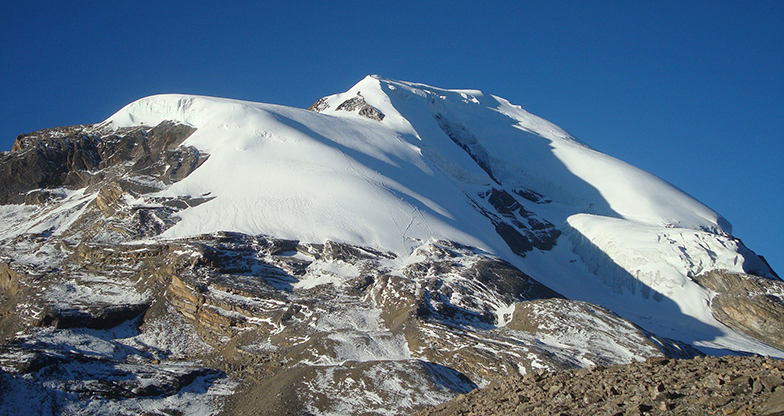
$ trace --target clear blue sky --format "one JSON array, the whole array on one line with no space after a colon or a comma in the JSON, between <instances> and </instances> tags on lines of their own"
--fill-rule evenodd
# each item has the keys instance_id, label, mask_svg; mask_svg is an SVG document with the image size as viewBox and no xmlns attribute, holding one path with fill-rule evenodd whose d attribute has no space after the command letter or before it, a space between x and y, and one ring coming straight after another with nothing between
<instances>
[{"instance_id":1,"label":"clear blue sky","mask_svg":"<svg viewBox=\"0 0 784 416\"><path fill-rule=\"evenodd\" d=\"M784 269L784 1L506 1L376 2L371 0L331 2L301 1L260 2L60 1L4 1L0 7L0 149L9 150L16 135L47 127L99 122L129 102L147 95L171 92L201 94L304 107L322 96L346 90L368 73L447 88L470 88L501 96L561 126L593 147L661 176L724 215L734 226L734 234L768 260L781 276Z\"/></svg>"}]
</instances>

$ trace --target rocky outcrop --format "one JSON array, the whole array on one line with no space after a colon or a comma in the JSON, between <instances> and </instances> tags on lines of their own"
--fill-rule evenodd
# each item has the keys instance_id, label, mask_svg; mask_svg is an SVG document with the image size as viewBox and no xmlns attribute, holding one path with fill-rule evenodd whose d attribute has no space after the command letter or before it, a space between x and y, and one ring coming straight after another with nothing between
<instances>
[{"instance_id":1,"label":"rocky outcrop","mask_svg":"<svg viewBox=\"0 0 784 416\"><path fill-rule=\"evenodd\" d=\"M17 292L18 288L18 283L19 277L18 273L11 268L8 263L0 263L0 292L7 296L13 296Z\"/></svg>"},{"instance_id":2,"label":"rocky outcrop","mask_svg":"<svg viewBox=\"0 0 784 416\"><path fill-rule=\"evenodd\" d=\"M336 109L340 111L355 112L361 116L365 117L372 120L381 121L386 116L377 109L366 102L358 91L357 96L340 103Z\"/></svg>"},{"instance_id":3,"label":"rocky outcrop","mask_svg":"<svg viewBox=\"0 0 784 416\"><path fill-rule=\"evenodd\" d=\"M358 91L356 96L343 101L336 107L336 111L342 111L354 113L366 118L377 121L381 121L386 117L381 111L367 103L361 93ZM330 108L327 96L318 100L307 109L316 112L322 112Z\"/></svg>"},{"instance_id":4,"label":"rocky outcrop","mask_svg":"<svg viewBox=\"0 0 784 416\"><path fill-rule=\"evenodd\" d=\"M134 177L148 178L152 177L167 183L175 182L185 177L207 159L194 148L179 146L196 130L191 127L165 121L151 129L138 128L122 129L105 133L98 127L86 125L47 129L20 136L16 139L11 152L0 155L0 204L41 203L59 196L57 188L77 189L88 186L95 186L105 179L124 178L125 187L141 193L159 189L148 187L149 180L133 180Z\"/></svg>"},{"instance_id":5,"label":"rocky outcrop","mask_svg":"<svg viewBox=\"0 0 784 416\"><path fill-rule=\"evenodd\" d=\"M39 188L80 187L89 184L92 178L89 172L95 172L99 167L100 157L96 138L88 133L88 126L73 126L44 130L26 135L22 135L17 138L10 153L0 156L0 203L25 203L26 193Z\"/></svg>"},{"instance_id":6,"label":"rocky outcrop","mask_svg":"<svg viewBox=\"0 0 784 416\"><path fill-rule=\"evenodd\" d=\"M711 309L715 318L729 327L777 348L784 349L784 328L781 324L784 320L784 282L776 280L745 274L731 273L724 271L711 271L694 277L695 282L717 293L711 300Z\"/></svg>"},{"instance_id":7,"label":"rocky outcrop","mask_svg":"<svg viewBox=\"0 0 784 416\"><path fill-rule=\"evenodd\" d=\"M149 306L148 304L116 304L97 302L93 302L80 309L71 309L47 308L37 323L41 326L49 326L60 329L73 328L108 329L115 327L127 321L137 317L147 310Z\"/></svg>"},{"instance_id":8,"label":"rocky outcrop","mask_svg":"<svg viewBox=\"0 0 784 416\"><path fill-rule=\"evenodd\" d=\"M61 390L83 402L93 402L93 406L108 403L169 397L172 402L189 387L199 389L198 384L213 383L226 375L218 371L201 367L192 363L128 362L121 359L108 359L98 356L81 354L77 351L64 351L45 346L20 344L0 347L0 366L9 371L0 371L0 384L5 387L0 397L5 399L1 407L7 414L19 414L31 411L37 414L41 403L57 402L54 391ZM52 407L43 413L54 414L90 414L89 405L84 409L74 406L53 403ZM35 403L20 402L14 395L19 389L38 395ZM42 389L35 380L43 375L52 390ZM118 357L130 352L118 342L115 346ZM173 404L165 407L176 410L177 404ZM15 357L10 362L7 357Z\"/></svg>"},{"instance_id":9,"label":"rocky outcrop","mask_svg":"<svg viewBox=\"0 0 784 416\"><path fill-rule=\"evenodd\" d=\"M322 97L313 104L308 108L309 111L320 112L324 111L330 107L328 101L326 97Z\"/></svg>"},{"instance_id":10,"label":"rocky outcrop","mask_svg":"<svg viewBox=\"0 0 784 416\"><path fill-rule=\"evenodd\" d=\"M490 219L499 235L516 254L523 256L534 248L545 251L552 250L561 232L552 223L539 217L527 209L513 196L503 189L492 188L488 191L480 193L480 197L489 203L493 210L481 208L480 212Z\"/></svg>"},{"instance_id":11,"label":"rocky outcrop","mask_svg":"<svg viewBox=\"0 0 784 416\"><path fill-rule=\"evenodd\" d=\"M661 349L665 356L672 358L690 358L703 355L703 353L689 345L657 336L622 318L608 309L591 303L564 299L550 298L516 304L513 318L505 328L535 333L539 338L556 337L568 339L570 343L581 346L584 351L574 354L577 360L589 360L594 363L603 364L604 359L613 354L605 348L616 348L620 346L631 351L646 347L653 351ZM611 338L615 344L611 347L604 343ZM584 329L591 328L590 332Z\"/></svg>"},{"instance_id":12,"label":"rocky outcrop","mask_svg":"<svg viewBox=\"0 0 784 416\"><path fill-rule=\"evenodd\" d=\"M416 413L420 416L459 415L509 415L514 414L537 415L684 415L784 415L784 362L767 357L700 357L690 360L676 360L657 358L627 365L600 366L558 373L538 372L502 379L486 388L462 395L450 402Z\"/></svg>"},{"instance_id":13,"label":"rocky outcrop","mask_svg":"<svg viewBox=\"0 0 784 416\"><path fill-rule=\"evenodd\" d=\"M499 316L498 310L505 306L519 302L545 298L562 297L561 295L538 282L503 260L475 255L468 247L445 241L441 241L420 252L429 259L408 265L403 273L404 276L418 282L422 288L415 293L422 293L417 298L416 316L421 319L434 320L481 327L503 326L510 316ZM465 265L466 257L473 259Z\"/></svg>"},{"instance_id":14,"label":"rocky outcrop","mask_svg":"<svg viewBox=\"0 0 784 416\"><path fill-rule=\"evenodd\" d=\"M767 295L760 295L749 299L723 295L719 295L711 301L712 311L717 320L732 328L774 347L784 350L784 328L781 324L784 320L784 303L779 296Z\"/></svg>"},{"instance_id":15,"label":"rocky outcrop","mask_svg":"<svg viewBox=\"0 0 784 416\"><path fill-rule=\"evenodd\" d=\"M152 128L144 127L108 129L104 126L78 126L45 130L18 137L13 152L0 155L0 204L26 204L39 206L37 214L44 218L59 210L56 203L63 204L71 198L82 200L79 204L71 205L76 220L64 232L76 236L81 241L112 242L129 241L158 235L176 223L178 211L199 205L212 199L209 195L170 197L149 197L150 194L186 177L202 164L208 157L196 149L182 144L196 129L167 120Z\"/></svg>"}]
</instances>

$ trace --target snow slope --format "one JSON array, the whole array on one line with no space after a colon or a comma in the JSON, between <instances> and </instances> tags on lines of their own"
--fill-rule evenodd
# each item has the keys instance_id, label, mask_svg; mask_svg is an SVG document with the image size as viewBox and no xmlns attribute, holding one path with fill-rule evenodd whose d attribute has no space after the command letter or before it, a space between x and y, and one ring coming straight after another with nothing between
<instances>
[{"instance_id":1,"label":"snow slope","mask_svg":"<svg viewBox=\"0 0 784 416\"><path fill-rule=\"evenodd\" d=\"M161 96L140 100L108 119L113 126L127 126L137 123L153 125L167 118L199 128L185 143L211 155L207 162L187 178L163 192L163 196L216 196L212 202L187 210L179 223L163 236L174 237L224 230L321 242L327 239L377 247L398 252L408 252L421 241L437 237L482 244L473 234L481 234L481 229L462 231L459 224L476 222L478 215L468 205L449 207L450 203L466 199L443 175L437 175L419 149L402 139L396 129L379 127L378 122L335 118L303 110L270 105L198 97Z\"/></svg>"},{"instance_id":2,"label":"snow slope","mask_svg":"<svg viewBox=\"0 0 784 416\"><path fill-rule=\"evenodd\" d=\"M437 239L452 240L500 256L565 296L602 304L655 333L693 343L711 351L743 350L784 357L784 353L735 333L713 319L707 303L712 294L691 281L691 275L717 268L738 272L751 271L765 275L768 267L731 235L730 223L697 200L655 176L590 148L558 127L498 97L471 90L450 90L368 76L348 91L321 99L314 111L217 98L177 95L150 96L128 105L98 126L104 129L156 124L169 119L198 128L184 143L210 155L206 162L188 177L160 192L160 196L216 197L206 203L180 212L181 220L161 237L182 237L217 231L234 231L314 242L333 240L394 252L405 258L421 245ZM525 255L515 254L482 211L481 195L495 188L509 192L525 210L556 225L562 233L553 251L534 250ZM369 118L363 108L384 115ZM358 106L340 106L350 100Z\"/></svg>"}]
</instances>

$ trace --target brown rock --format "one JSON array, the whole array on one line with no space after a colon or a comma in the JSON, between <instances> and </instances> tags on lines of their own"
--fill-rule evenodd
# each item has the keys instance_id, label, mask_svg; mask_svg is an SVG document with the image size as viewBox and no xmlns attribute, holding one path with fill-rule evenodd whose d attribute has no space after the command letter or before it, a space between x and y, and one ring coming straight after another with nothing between
<instances>
[{"instance_id":1,"label":"brown rock","mask_svg":"<svg viewBox=\"0 0 784 416\"><path fill-rule=\"evenodd\" d=\"M694 277L695 281L701 285L718 293L711 302L711 308L715 318L731 328L780 349L784 349L784 328L781 324L784 320L784 304L780 296L784 295L784 282L777 280L746 274L734 273L723 271L712 271ZM779 296L771 295L773 293Z\"/></svg>"},{"instance_id":2,"label":"brown rock","mask_svg":"<svg viewBox=\"0 0 784 416\"><path fill-rule=\"evenodd\" d=\"M781 375L775 374L771 374L762 378L762 382L763 386L767 389L767 391L773 392L778 387L784 385L784 379Z\"/></svg>"},{"instance_id":3,"label":"brown rock","mask_svg":"<svg viewBox=\"0 0 784 416\"><path fill-rule=\"evenodd\" d=\"M784 389L777 389L769 398L764 405L760 410L760 416L777 416L784 415Z\"/></svg>"}]
</instances>

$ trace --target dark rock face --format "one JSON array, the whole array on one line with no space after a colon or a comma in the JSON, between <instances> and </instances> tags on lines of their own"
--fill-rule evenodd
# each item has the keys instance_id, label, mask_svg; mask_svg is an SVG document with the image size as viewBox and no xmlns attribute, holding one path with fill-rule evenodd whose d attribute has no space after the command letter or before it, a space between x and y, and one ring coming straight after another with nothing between
<instances>
[{"instance_id":1,"label":"dark rock face","mask_svg":"<svg viewBox=\"0 0 784 416\"><path fill-rule=\"evenodd\" d=\"M781 324L784 320L784 282L752 275L733 273L722 271L713 271L695 276L694 281L718 294L711 300L711 309L715 318L729 327L779 349L784 349L784 328Z\"/></svg>"},{"instance_id":2,"label":"dark rock face","mask_svg":"<svg viewBox=\"0 0 784 416\"><path fill-rule=\"evenodd\" d=\"M532 202L539 204L547 204L553 201L540 194L531 190L523 188L517 188L519 189L514 189L514 193Z\"/></svg>"},{"instance_id":3,"label":"dark rock face","mask_svg":"<svg viewBox=\"0 0 784 416\"><path fill-rule=\"evenodd\" d=\"M77 126L45 130L18 137L12 152L0 155L0 204L29 204L51 209L57 208L48 202L62 202L72 194L69 190L83 190L84 195L95 195L84 213L67 232L78 236L79 240L96 240L117 242L159 235L177 222L176 212L208 201L213 198L208 195L172 198L146 198L145 196L184 178L206 161L208 155L202 154L195 148L181 145L196 129L165 120L155 127L139 127L106 131L100 126ZM144 198L147 203L141 206L128 206L124 200Z\"/></svg>"},{"instance_id":4,"label":"dark rock face","mask_svg":"<svg viewBox=\"0 0 784 416\"><path fill-rule=\"evenodd\" d=\"M497 216L490 216L496 226L498 232L516 253L521 254L534 248L547 251L552 249L561 233L553 224L546 220L540 218L528 210L508 192L494 188L481 196L489 202L504 221L502 223Z\"/></svg>"},{"instance_id":5,"label":"dark rock face","mask_svg":"<svg viewBox=\"0 0 784 416\"><path fill-rule=\"evenodd\" d=\"M479 201L475 201L475 208L492 222L496 231L514 253L522 257L534 248L545 251L552 250L562 232L548 221L539 217L527 209L513 196L503 189L492 188L479 194L480 199L488 202L489 206L484 206Z\"/></svg>"},{"instance_id":6,"label":"dark rock face","mask_svg":"<svg viewBox=\"0 0 784 416\"><path fill-rule=\"evenodd\" d=\"M76 189L97 184L102 181L133 172L135 176L152 176L166 183L175 182L185 177L207 159L193 147L179 148L180 144L196 130L192 128L166 121L151 129L135 128L104 134L91 126L74 126L43 130L18 137L11 151L0 156L0 204L40 203L58 196L57 188ZM126 180L123 185L138 192L145 192L144 185Z\"/></svg>"},{"instance_id":7,"label":"dark rock face","mask_svg":"<svg viewBox=\"0 0 784 416\"><path fill-rule=\"evenodd\" d=\"M0 162L0 204L25 203L25 193L38 188L77 187L85 186L91 179L89 172L97 170L100 162L100 158L96 140L84 133L86 126L75 126L58 129L51 129L17 137L11 153L4 154ZM42 197L33 197L33 202Z\"/></svg>"},{"instance_id":8,"label":"dark rock face","mask_svg":"<svg viewBox=\"0 0 784 416\"><path fill-rule=\"evenodd\" d=\"M73 328L108 329L115 327L129 320L137 317L147 310L150 305L144 304L129 304L113 305L115 304L102 305L99 303L92 303L87 310L71 309L62 310L58 309L47 311L40 321L40 326L51 326L58 329Z\"/></svg>"},{"instance_id":9,"label":"dark rock face","mask_svg":"<svg viewBox=\"0 0 784 416\"><path fill-rule=\"evenodd\" d=\"M778 415L784 413L784 362L769 358L728 356L724 357L702 357L689 360L676 360L657 358L623 366L595 367L559 373L536 372L523 376L510 377L491 384L488 388L474 391L442 405L415 414L420 416L455 415L509 415L514 414L537 415L669 415Z\"/></svg>"}]
</instances>

